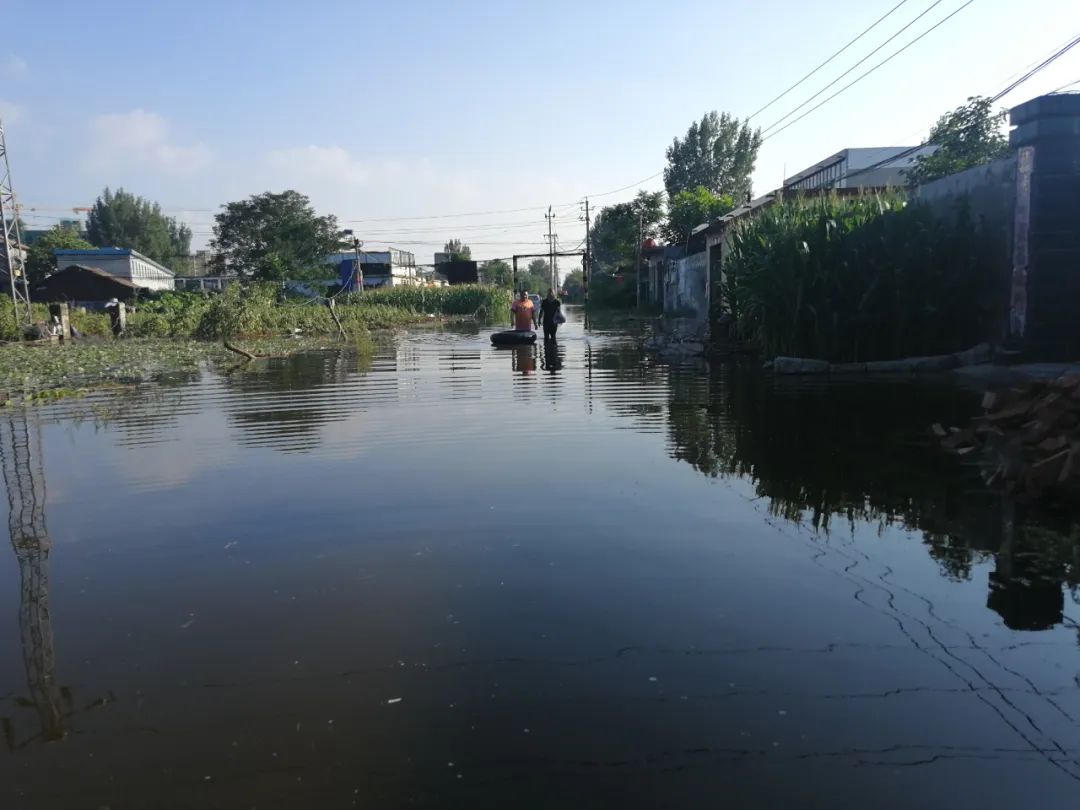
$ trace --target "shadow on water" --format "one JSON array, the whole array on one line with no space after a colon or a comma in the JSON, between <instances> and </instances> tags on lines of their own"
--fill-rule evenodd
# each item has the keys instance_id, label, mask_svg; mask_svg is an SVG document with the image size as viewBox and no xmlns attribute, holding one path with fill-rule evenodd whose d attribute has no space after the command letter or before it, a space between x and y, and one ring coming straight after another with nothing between
<instances>
[{"instance_id":1,"label":"shadow on water","mask_svg":"<svg viewBox=\"0 0 1080 810\"><path fill-rule=\"evenodd\" d=\"M81 427L77 402L6 414L0 437L14 559L0 559L0 604L19 608L19 621L0 622L0 649L22 647L21 667L0 658L0 705L6 749L0 762L0 798L6 806L265 806L713 807L719 794L736 806L853 806L869 795L880 807L957 806L976 793L979 807L1012 806L1032 782L1059 804L1080 779L1074 720L1080 713L1068 597L1077 602L1080 535L1075 516L1044 513L985 489L974 462L943 456L927 435L931 422L960 422L977 407L979 392L933 381L802 382L770 378L735 364L665 363L641 352L623 324L584 332L572 322L556 342L496 350L481 331L408 332L387 345L311 352L130 394ZM41 417L51 458L50 523L63 554L51 557L41 439L28 415ZM56 672L77 673L79 693L110 695L84 716ZM49 563L63 561L50 596ZM161 467L155 488L138 486Z\"/></svg>"},{"instance_id":2,"label":"shadow on water","mask_svg":"<svg viewBox=\"0 0 1080 810\"><path fill-rule=\"evenodd\" d=\"M674 369L667 379L670 395L667 411L670 454L710 477L734 477L748 480L772 517L810 526L823 533L852 528L857 521L916 529L944 575L957 580L969 579L975 563L994 559L997 568L989 574L987 604L1013 630L1041 630L1063 622L1063 585L1076 597L1080 579L1080 527L1076 515L1047 511L1017 503L1009 496L985 488L975 460L965 464L943 454L927 430L933 422L963 423L977 408L979 393L950 384L897 381L826 382L767 377L745 366L729 363L703 376L700 368Z\"/></svg>"}]
</instances>

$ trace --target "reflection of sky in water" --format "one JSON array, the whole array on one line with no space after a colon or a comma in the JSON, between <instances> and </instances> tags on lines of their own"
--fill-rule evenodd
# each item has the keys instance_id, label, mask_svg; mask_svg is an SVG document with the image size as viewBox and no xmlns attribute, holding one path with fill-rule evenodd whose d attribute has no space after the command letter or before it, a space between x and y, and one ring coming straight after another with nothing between
<instances>
[{"instance_id":1,"label":"reflection of sky in water","mask_svg":"<svg viewBox=\"0 0 1080 810\"><path fill-rule=\"evenodd\" d=\"M93 402L66 402L39 409L48 486L49 582L57 684L68 690L66 740L0 755L0 796L6 806L349 806L359 795L368 805L704 806L720 791L737 806L850 806L872 792L876 806L1013 806L1031 790L1060 807L1080 786L1078 654L1069 542L1052 525L980 493L970 473L933 453L921 437L927 422L970 407L970 395L908 386L787 390L728 370L659 365L613 335L584 334L574 322L561 332L560 348L492 349L483 335L409 334L363 358L345 350L283 360L113 402L106 418L76 420ZM20 655L0 656L0 713L23 740L35 725ZM19 573L13 554L0 555L0 650L19 650Z\"/></svg>"}]
</instances>

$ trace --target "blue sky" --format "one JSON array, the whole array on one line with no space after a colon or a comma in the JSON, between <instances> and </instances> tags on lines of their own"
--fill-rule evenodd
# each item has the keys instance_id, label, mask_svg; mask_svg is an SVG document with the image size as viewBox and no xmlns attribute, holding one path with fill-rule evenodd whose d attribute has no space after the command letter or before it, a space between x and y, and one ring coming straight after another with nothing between
<instances>
[{"instance_id":1,"label":"blue sky","mask_svg":"<svg viewBox=\"0 0 1080 810\"><path fill-rule=\"evenodd\" d=\"M748 3L690 0L545 2L202 2L167 3L3 0L4 28L20 32L0 49L0 99L17 191L30 225L45 226L93 200L105 185L122 186L152 199L193 226L196 246L209 240L214 209L223 202L270 189L295 188L309 195L320 212L336 214L372 247L388 243L412 250L425 262L443 239L460 235L481 259L541 248L545 207L556 204L561 245L572 249L584 235L574 200L629 185L663 169L665 147L708 109L749 116L899 2L770 0ZM937 116L976 94L994 94L1013 76L1080 32L1080 8L1074 0L976 0L951 20L836 99L764 144L754 177L757 193L843 147L917 144ZM933 4L934 0L910 0L830 65L753 120L764 128L784 115ZM1080 78L1080 48L1076 48L1001 102L1012 105ZM967 1L942 0L921 20L832 89L841 87ZM663 187L659 177L636 188L593 198L597 206ZM444 215L521 208L530 210L457 217Z\"/></svg>"}]
</instances>

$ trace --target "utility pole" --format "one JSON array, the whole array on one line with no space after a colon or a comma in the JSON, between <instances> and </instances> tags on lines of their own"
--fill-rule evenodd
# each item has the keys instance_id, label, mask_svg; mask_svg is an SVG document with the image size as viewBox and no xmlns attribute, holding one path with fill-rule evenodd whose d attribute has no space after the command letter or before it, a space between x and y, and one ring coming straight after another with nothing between
<instances>
[{"instance_id":1,"label":"utility pole","mask_svg":"<svg viewBox=\"0 0 1080 810\"><path fill-rule=\"evenodd\" d=\"M643 213L639 210L637 247L636 254L635 277L636 288L637 308L640 309L641 305L641 273L642 239L643 222L642 221Z\"/></svg>"},{"instance_id":2,"label":"utility pole","mask_svg":"<svg viewBox=\"0 0 1080 810\"><path fill-rule=\"evenodd\" d=\"M552 227L554 216L552 212L552 208L549 204L548 214L544 215L548 222L548 232L547 237L549 248L549 272L551 276L552 286L554 289L555 283L554 254L555 236L552 231Z\"/></svg>"},{"instance_id":3,"label":"utility pole","mask_svg":"<svg viewBox=\"0 0 1080 810\"><path fill-rule=\"evenodd\" d=\"M3 244L0 248L0 272L6 272L9 278L16 325L30 326L33 322L28 282L26 276L19 222L19 213L12 181L3 123L0 120L0 225L2 229Z\"/></svg>"},{"instance_id":4,"label":"utility pole","mask_svg":"<svg viewBox=\"0 0 1080 810\"><path fill-rule=\"evenodd\" d=\"M353 242L356 266L356 277L358 285L358 290L361 295L363 294L363 274L360 253L360 248L364 242L354 237Z\"/></svg>"},{"instance_id":5,"label":"utility pole","mask_svg":"<svg viewBox=\"0 0 1080 810\"><path fill-rule=\"evenodd\" d=\"M589 204L588 198L586 196L585 202L586 244L585 256L583 258L583 289L584 303L587 308L589 301L589 294L591 267L592 262L591 247L591 228Z\"/></svg>"},{"instance_id":6,"label":"utility pole","mask_svg":"<svg viewBox=\"0 0 1080 810\"><path fill-rule=\"evenodd\" d=\"M559 284L559 277L557 265L559 249L558 246L558 235L554 233L554 245L552 267L552 288L558 296Z\"/></svg>"}]
</instances>

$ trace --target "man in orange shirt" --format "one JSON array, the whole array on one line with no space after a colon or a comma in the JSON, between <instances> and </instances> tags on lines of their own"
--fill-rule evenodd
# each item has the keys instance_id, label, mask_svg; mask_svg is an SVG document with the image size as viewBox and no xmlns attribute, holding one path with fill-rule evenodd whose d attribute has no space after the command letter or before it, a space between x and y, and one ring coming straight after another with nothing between
<instances>
[{"instance_id":1,"label":"man in orange shirt","mask_svg":"<svg viewBox=\"0 0 1080 810\"><path fill-rule=\"evenodd\" d=\"M516 331L534 331L534 318L533 314L534 308L533 304L529 299L526 291L521 291L518 296L518 300L512 304L511 309L514 319Z\"/></svg>"}]
</instances>

